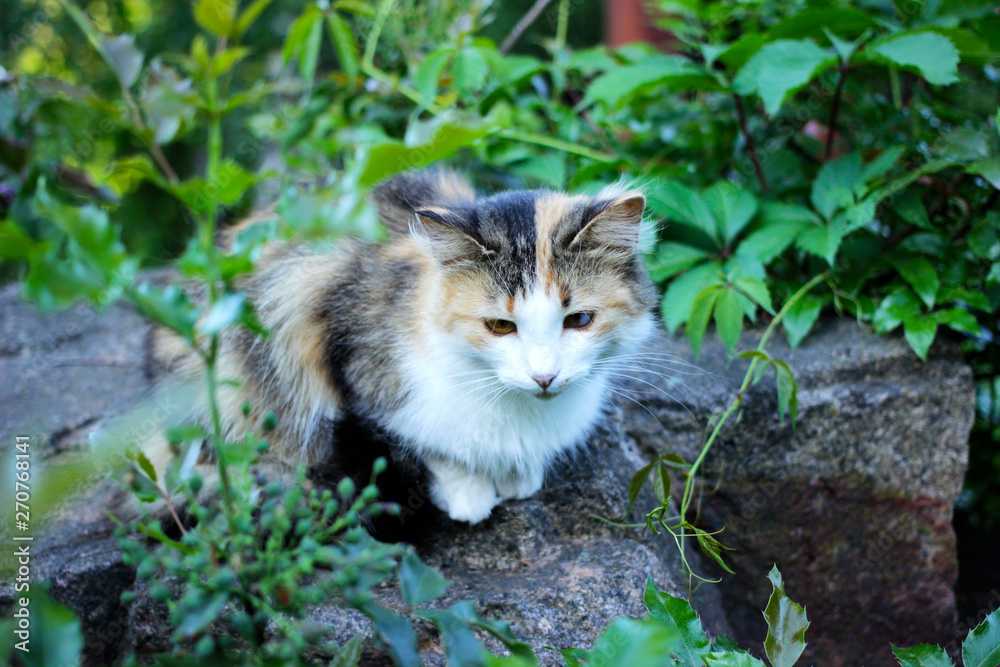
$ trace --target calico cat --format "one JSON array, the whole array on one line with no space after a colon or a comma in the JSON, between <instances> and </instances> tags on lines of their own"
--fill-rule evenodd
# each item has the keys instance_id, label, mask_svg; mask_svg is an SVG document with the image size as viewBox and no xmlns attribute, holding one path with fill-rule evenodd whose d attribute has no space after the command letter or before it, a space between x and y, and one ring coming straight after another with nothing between
<instances>
[{"instance_id":1,"label":"calico cat","mask_svg":"<svg viewBox=\"0 0 1000 667\"><path fill-rule=\"evenodd\" d=\"M454 521L481 522L502 499L529 497L541 488L548 468L557 457L580 444L599 420L608 394L609 363L638 350L654 329L655 290L643 267L639 239L645 200L640 193L612 185L594 196L574 196L548 191L516 191L481 198L463 179L445 170L402 174L376 187L371 196L392 237L382 244L343 239L324 249L294 242L267 245L256 269L240 284L270 336L263 338L241 329L227 330L222 339L220 375L243 378L241 387L223 390L223 420L231 436L239 435L244 401L273 410L278 418L266 464L270 474L286 476L303 462L319 475L366 474L375 455L387 455L394 467L381 483L386 497L400 501L423 493ZM160 335L157 355L175 375L193 377L198 365L179 343Z\"/></svg>"}]
</instances>

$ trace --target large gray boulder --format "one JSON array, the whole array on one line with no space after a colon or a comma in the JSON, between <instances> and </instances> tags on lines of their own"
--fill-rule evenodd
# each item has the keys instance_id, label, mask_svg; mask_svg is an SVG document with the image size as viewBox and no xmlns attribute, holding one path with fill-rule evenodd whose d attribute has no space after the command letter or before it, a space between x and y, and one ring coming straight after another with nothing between
<instances>
[{"instance_id":1,"label":"large gray boulder","mask_svg":"<svg viewBox=\"0 0 1000 667\"><path fill-rule=\"evenodd\" d=\"M725 575L719 586L702 586L694 603L711 632L730 634L758 655L765 632L760 614L770 591L764 575L773 562L784 572L788 594L806 604L812 623L804 664L890 664L889 643L947 642L954 619L955 544L949 518L965 469L973 397L970 373L953 346L936 345L926 363L918 361L901 339L871 335L850 321L828 321L794 353L776 338L769 350L792 365L800 384L800 413L796 428L780 423L770 377L746 393L741 417L727 428L708 460L697 520L705 529L725 529L720 539L737 550L725 554L738 576ZM586 647L613 616L642 614L641 590L648 576L668 592L685 596L688 586L672 541L609 525L592 517L622 518L629 476L653 455L673 450L693 461L710 416L722 411L737 391L746 363L728 360L718 343L709 343L695 366L686 342L662 338L624 372L610 417L585 451L555 470L537 497L503 504L486 523L472 527L449 522L434 529L421 546L421 556L453 582L441 604L473 598L483 614L508 621L551 664L560 656L540 647ZM71 456L85 445L86 434L149 391L143 340L149 327L128 307L116 306L98 316L82 306L57 315L41 316L8 288L0 292L0 429L5 439L30 433L38 457ZM89 664L104 664L129 651L148 654L164 648L169 626L163 610L145 598L121 606L118 595L134 583L93 497L61 514L39 544L38 574L53 581L52 596L75 609L84 623ZM333 606L314 611L314 618L335 626L343 639L368 626L360 616ZM431 631L421 627L421 645L429 665L442 662L441 647ZM378 592L387 605L399 603L398 592L391 585ZM654 505L647 493L636 504L643 513ZM377 661L377 649L369 644L365 659ZM694 559L696 570L710 572L704 562ZM741 347L756 344L751 334Z\"/></svg>"}]
</instances>

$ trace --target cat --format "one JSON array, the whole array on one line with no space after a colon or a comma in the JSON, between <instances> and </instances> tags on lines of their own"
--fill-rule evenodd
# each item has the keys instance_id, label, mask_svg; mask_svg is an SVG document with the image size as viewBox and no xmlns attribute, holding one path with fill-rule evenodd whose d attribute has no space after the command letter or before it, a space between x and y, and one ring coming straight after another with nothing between
<instances>
[{"instance_id":1,"label":"cat","mask_svg":"<svg viewBox=\"0 0 1000 667\"><path fill-rule=\"evenodd\" d=\"M553 461L581 444L599 421L609 393L610 364L639 350L655 328L656 291L644 268L640 241L645 199L640 192L615 184L590 197L547 191L511 191L483 197L453 171L405 172L375 187L371 197L391 237L381 244L343 238L328 246L274 242L265 247L256 269L239 283L270 336L260 337L243 328L226 330L220 343L220 376L243 378L241 386L222 388L222 420L231 438L246 422L240 410L245 401L274 411L278 419L264 463L270 474L287 478L300 463L332 479L341 474L366 475L375 456L386 455L393 465L379 485L397 502L424 496L451 519L472 524L485 520L503 499L530 497L539 490ZM175 376L196 377L198 361L177 339L159 333L155 354Z\"/></svg>"}]
</instances>

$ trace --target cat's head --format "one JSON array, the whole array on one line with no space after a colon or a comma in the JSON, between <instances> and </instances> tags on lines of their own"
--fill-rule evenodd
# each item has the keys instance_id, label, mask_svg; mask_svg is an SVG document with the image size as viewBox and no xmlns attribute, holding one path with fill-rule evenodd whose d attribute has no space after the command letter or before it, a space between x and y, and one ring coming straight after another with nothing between
<instances>
[{"instance_id":1,"label":"cat's head","mask_svg":"<svg viewBox=\"0 0 1000 667\"><path fill-rule=\"evenodd\" d=\"M655 291L645 271L640 250L640 230L645 201L641 193L615 186L592 196L574 196L548 191L508 192L478 199L462 196L437 199L436 205L416 207L410 218L410 231L433 261L437 278L431 298L433 323L451 345L462 350L506 387L545 398L600 375L616 357L634 350L652 332Z\"/></svg>"}]
</instances>

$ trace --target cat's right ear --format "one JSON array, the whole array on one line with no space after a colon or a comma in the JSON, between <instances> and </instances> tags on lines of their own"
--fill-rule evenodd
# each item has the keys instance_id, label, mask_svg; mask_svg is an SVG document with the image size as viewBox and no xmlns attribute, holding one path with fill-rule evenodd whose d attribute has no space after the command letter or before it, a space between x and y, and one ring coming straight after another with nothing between
<instances>
[{"instance_id":1,"label":"cat's right ear","mask_svg":"<svg viewBox=\"0 0 1000 667\"><path fill-rule=\"evenodd\" d=\"M382 182L371 191L371 199L378 211L380 217L387 229L398 234L405 234L409 233L414 211L426 208L459 206L469 204L476 200L476 193L470 184L458 174L445 169L430 169L416 172L404 172Z\"/></svg>"},{"instance_id":2,"label":"cat's right ear","mask_svg":"<svg viewBox=\"0 0 1000 667\"><path fill-rule=\"evenodd\" d=\"M410 225L410 234L429 250L434 257L442 266L447 267L469 263L493 253L487 249L475 235L474 228L467 212L460 210L435 207L416 210Z\"/></svg>"}]
</instances>

